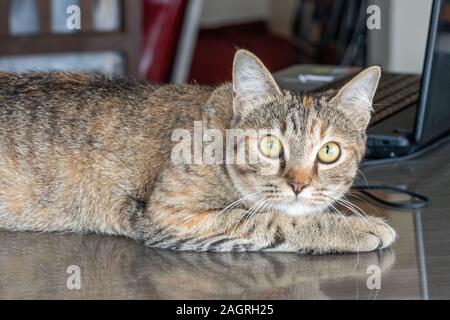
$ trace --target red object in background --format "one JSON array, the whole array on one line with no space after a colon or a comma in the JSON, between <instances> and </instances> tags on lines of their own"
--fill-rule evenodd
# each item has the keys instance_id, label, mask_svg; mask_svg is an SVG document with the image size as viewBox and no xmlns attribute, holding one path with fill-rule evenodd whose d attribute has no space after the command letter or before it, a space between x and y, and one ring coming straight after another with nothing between
<instances>
[{"instance_id":1,"label":"red object in background","mask_svg":"<svg viewBox=\"0 0 450 320\"><path fill-rule=\"evenodd\" d=\"M187 0L142 0L143 16L143 24L142 51L139 69L140 74L147 80L154 82L165 82L169 81L172 63L175 57L176 45L177 44Z\"/></svg>"},{"instance_id":2,"label":"red object in background","mask_svg":"<svg viewBox=\"0 0 450 320\"><path fill-rule=\"evenodd\" d=\"M274 72L287 67L291 65L294 59L294 48L290 41L278 36L272 35L269 31L264 22L257 22L255 23L243 24L232 26L227 26L211 29L205 29L200 31L197 42L190 73L189 80L204 84L216 85L231 80L232 66L232 60L237 49L242 48L249 50L258 56L271 72Z\"/></svg>"}]
</instances>

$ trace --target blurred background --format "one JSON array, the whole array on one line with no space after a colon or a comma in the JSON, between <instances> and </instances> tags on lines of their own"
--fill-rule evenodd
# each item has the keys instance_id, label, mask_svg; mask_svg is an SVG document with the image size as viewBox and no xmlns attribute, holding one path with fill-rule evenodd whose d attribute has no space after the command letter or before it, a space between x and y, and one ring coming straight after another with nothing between
<instances>
[{"instance_id":1,"label":"blurred background","mask_svg":"<svg viewBox=\"0 0 450 320\"><path fill-rule=\"evenodd\" d=\"M391 71L413 73L420 73L422 68L432 0L215 0L0 0L0 70L22 72L32 70L75 70L105 72L123 76L136 77L159 83L178 83L193 82L213 85L230 80L233 54L237 48L245 48L258 55L273 73L296 63L361 66L377 64ZM369 30L366 25L369 15L367 8L375 3L380 9L380 28Z\"/></svg>"}]
</instances>

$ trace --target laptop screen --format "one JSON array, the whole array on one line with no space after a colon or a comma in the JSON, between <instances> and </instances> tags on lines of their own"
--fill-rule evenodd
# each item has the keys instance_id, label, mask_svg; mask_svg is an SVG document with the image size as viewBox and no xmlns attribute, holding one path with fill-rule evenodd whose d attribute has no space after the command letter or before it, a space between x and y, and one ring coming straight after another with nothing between
<instances>
[{"instance_id":1,"label":"laptop screen","mask_svg":"<svg viewBox=\"0 0 450 320\"><path fill-rule=\"evenodd\" d=\"M415 142L420 145L425 144L447 133L450 129L450 1L442 1L436 0L433 5L433 9L428 42L421 94L418 113L416 119Z\"/></svg>"}]
</instances>

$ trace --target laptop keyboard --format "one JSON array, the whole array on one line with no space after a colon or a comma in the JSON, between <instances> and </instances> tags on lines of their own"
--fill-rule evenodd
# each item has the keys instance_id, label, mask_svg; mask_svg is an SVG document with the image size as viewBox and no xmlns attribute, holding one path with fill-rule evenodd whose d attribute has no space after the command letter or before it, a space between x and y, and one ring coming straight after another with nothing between
<instances>
[{"instance_id":1,"label":"laptop keyboard","mask_svg":"<svg viewBox=\"0 0 450 320\"><path fill-rule=\"evenodd\" d=\"M402 110L418 103L421 81L421 75L401 74L383 72L374 98L373 105L374 113L371 118L370 125L373 125L393 115ZM343 79L323 88L326 89L338 89L344 85L349 79Z\"/></svg>"},{"instance_id":2,"label":"laptop keyboard","mask_svg":"<svg viewBox=\"0 0 450 320\"><path fill-rule=\"evenodd\" d=\"M372 117L371 121L371 125L375 124L412 105L417 104L419 96L421 81L421 76L417 75L385 73L382 74L378 88L374 98L373 106L375 113Z\"/></svg>"}]
</instances>

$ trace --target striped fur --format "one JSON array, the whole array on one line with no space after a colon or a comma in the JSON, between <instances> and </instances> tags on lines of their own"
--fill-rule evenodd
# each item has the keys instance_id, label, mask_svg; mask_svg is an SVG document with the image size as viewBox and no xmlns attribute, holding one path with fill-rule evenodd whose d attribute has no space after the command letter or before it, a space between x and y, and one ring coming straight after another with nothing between
<instances>
[{"instance_id":1,"label":"striped fur","mask_svg":"<svg viewBox=\"0 0 450 320\"><path fill-rule=\"evenodd\" d=\"M337 93L301 94L280 90L267 70L255 56L242 50L237 53L234 64L234 83L213 88L190 85L180 86L152 86L142 82L122 80L103 76L59 73L0 74L0 227L11 230L89 232L126 236L143 242L148 246L178 250L201 251L291 251L303 253L319 253L368 251L389 246L395 240L395 232L383 221L374 217L364 219L354 216L343 217L329 212L336 200L348 191L364 153L365 131L370 115L370 107L367 103L373 96L379 77L379 69L370 67ZM257 164L174 164L171 160L171 151L175 144L171 139L173 131L180 128L193 132L194 122L201 120L206 128L216 128L224 134L226 129L278 129L282 134L286 153L273 175L263 175L262 171L273 164L259 154ZM315 161L318 148L326 141L338 141L343 154L335 164L326 166ZM294 178L308 181L308 186L296 200L287 181ZM355 93L364 92L359 109Z\"/></svg>"}]
</instances>

